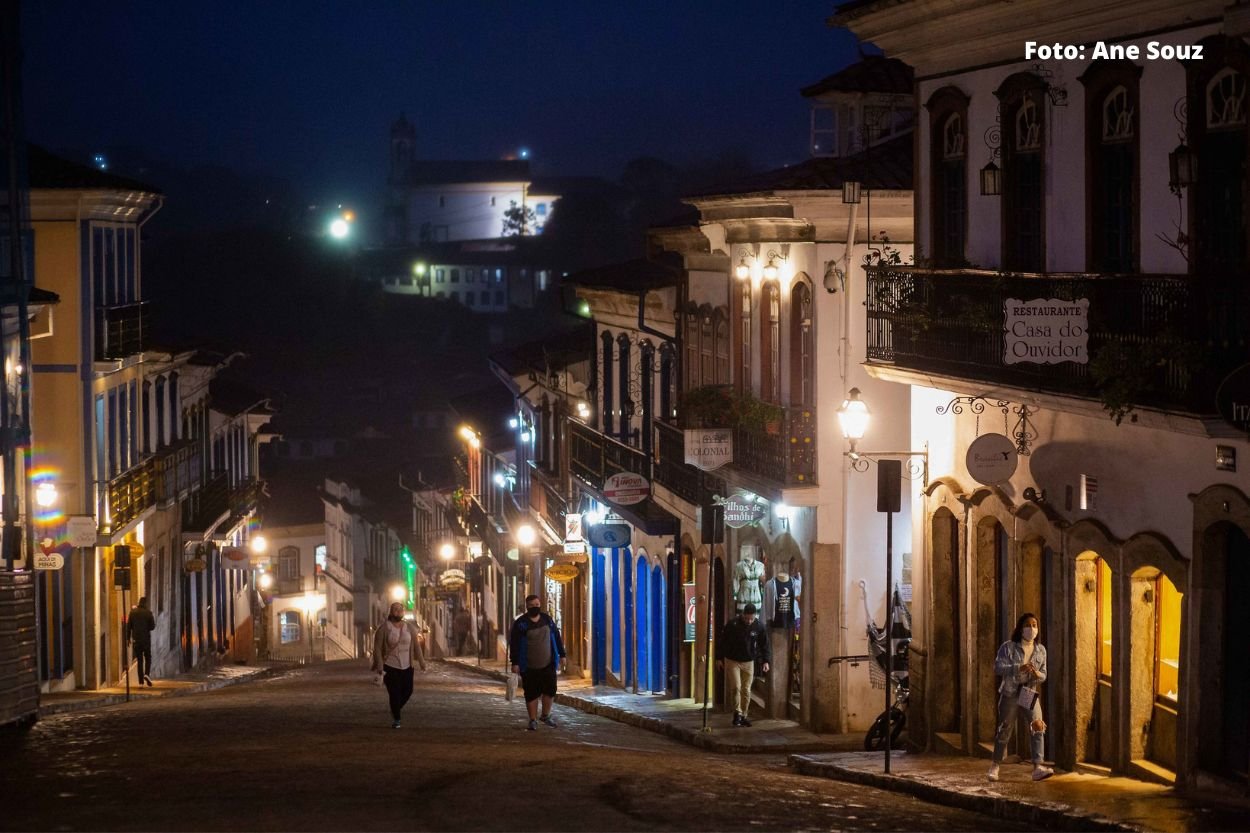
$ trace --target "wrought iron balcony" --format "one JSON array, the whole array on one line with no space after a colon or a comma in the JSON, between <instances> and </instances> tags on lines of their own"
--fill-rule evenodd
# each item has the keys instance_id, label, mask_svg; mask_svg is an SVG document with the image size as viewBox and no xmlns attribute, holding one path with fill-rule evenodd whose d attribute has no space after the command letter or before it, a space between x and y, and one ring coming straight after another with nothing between
<instances>
[{"instance_id":1,"label":"wrought iron balcony","mask_svg":"<svg viewBox=\"0 0 1250 833\"><path fill-rule=\"evenodd\" d=\"M200 482L202 457L200 453L199 442L193 439L184 439L163 448L156 454L158 479L155 498L163 504L177 499Z\"/></svg>"},{"instance_id":2,"label":"wrought iron balcony","mask_svg":"<svg viewBox=\"0 0 1250 833\"><path fill-rule=\"evenodd\" d=\"M564 529L564 516L567 510L567 501L559 488L554 475L544 470L530 460L530 488L529 492L530 508L543 517L552 528L558 531Z\"/></svg>"},{"instance_id":3,"label":"wrought iron balcony","mask_svg":"<svg viewBox=\"0 0 1250 833\"><path fill-rule=\"evenodd\" d=\"M879 267L867 269L867 358L870 363L1011 387L1101 399L1110 407L1120 403L1208 415L1215 411L1215 391L1221 379L1250 356L1250 291L1244 286L1196 276L999 273L980 270L936 270L905 267ZM1004 362L1006 299L1088 299L1088 363Z\"/></svg>"},{"instance_id":4,"label":"wrought iron balcony","mask_svg":"<svg viewBox=\"0 0 1250 833\"><path fill-rule=\"evenodd\" d=\"M572 472L594 488L601 488L608 477L619 472L630 472L650 478L651 472L650 459L646 453L616 441L575 420L569 420L570 462Z\"/></svg>"},{"instance_id":5,"label":"wrought iron balcony","mask_svg":"<svg viewBox=\"0 0 1250 833\"><path fill-rule=\"evenodd\" d=\"M100 308L96 310L95 333L95 360L100 361L121 359L141 353L148 347L151 333L149 302L138 302L125 305Z\"/></svg>"},{"instance_id":6,"label":"wrought iron balcony","mask_svg":"<svg viewBox=\"0 0 1250 833\"><path fill-rule=\"evenodd\" d=\"M115 530L125 526L139 517L145 511L156 504L158 480L158 469L157 458L150 456L108 482L106 489L111 528Z\"/></svg>"},{"instance_id":7,"label":"wrought iron balcony","mask_svg":"<svg viewBox=\"0 0 1250 833\"><path fill-rule=\"evenodd\" d=\"M816 426L815 411L811 408L786 408L780 425L773 426L775 430L740 427L734 428L734 468L786 487L816 486L816 461L815 448Z\"/></svg>"},{"instance_id":8,"label":"wrought iron balcony","mask_svg":"<svg viewBox=\"0 0 1250 833\"><path fill-rule=\"evenodd\" d=\"M682 499L696 506L710 505L714 495L726 495L725 482L721 477L684 463L685 451L683 431L668 422L656 419L655 422L657 457L654 467L654 480Z\"/></svg>"},{"instance_id":9,"label":"wrought iron balcony","mask_svg":"<svg viewBox=\"0 0 1250 833\"><path fill-rule=\"evenodd\" d=\"M192 494L191 499L184 505L184 532L201 534L210 530L218 520L229 513L231 509L231 496L228 472L213 472L200 489Z\"/></svg>"}]
</instances>

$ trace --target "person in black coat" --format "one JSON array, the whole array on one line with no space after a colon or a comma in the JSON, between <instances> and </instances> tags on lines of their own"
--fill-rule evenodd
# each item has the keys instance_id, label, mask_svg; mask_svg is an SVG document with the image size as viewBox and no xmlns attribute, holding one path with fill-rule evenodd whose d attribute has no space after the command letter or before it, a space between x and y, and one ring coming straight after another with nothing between
<instances>
[{"instance_id":1,"label":"person in black coat","mask_svg":"<svg viewBox=\"0 0 1250 833\"><path fill-rule=\"evenodd\" d=\"M771 648L768 635L762 623L757 620L757 610L753 604L748 603L737 617L725 624L716 645L716 655L717 667L727 669L727 700L734 708L733 725L748 727L752 725L747 716L751 700L751 691L756 660L762 660L762 673L769 673L771 660Z\"/></svg>"},{"instance_id":2,"label":"person in black coat","mask_svg":"<svg viewBox=\"0 0 1250 833\"><path fill-rule=\"evenodd\" d=\"M131 610L127 622L128 632L133 648L133 653L138 665L139 682L152 687L153 683L149 675L151 666L151 634L156 626L154 615L149 609L147 597L141 597L135 608Z\"/></svg>"}]
</instances>

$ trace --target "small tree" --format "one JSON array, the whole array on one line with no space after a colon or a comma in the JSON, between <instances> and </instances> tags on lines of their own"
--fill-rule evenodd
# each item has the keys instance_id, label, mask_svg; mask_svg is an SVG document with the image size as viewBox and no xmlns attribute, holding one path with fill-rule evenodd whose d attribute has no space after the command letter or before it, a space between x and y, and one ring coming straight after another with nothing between
<instances>
[{"instance_id":1,"label":"small tree","mask_svg":"<svg viewBox=\"0 0 1250 833\"><path fill-rule=\"evenodd\" d=\"M525 236L529 234L532 227L536 222L535 212L527 206L518 205L516 201L511 201L510 206L504 213L502 236Z\"/></svg>"}]
</instances>

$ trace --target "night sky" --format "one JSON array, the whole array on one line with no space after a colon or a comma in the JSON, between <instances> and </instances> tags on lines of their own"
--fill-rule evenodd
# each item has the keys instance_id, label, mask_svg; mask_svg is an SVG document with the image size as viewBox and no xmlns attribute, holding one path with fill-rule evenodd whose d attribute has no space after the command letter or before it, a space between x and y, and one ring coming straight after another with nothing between
<instances>
[{"instance_id":1,"label":"night sky","mask_svg":"<svg viewBox=\"0 0 1250 833\"><path fill-rule=\"evenodd\" d=\"M360 199L375 193L385 175L389 123L403 110L418 127L418 155L427 158L497 158L526 147L539 174L593 174L616 178L629 158L650 154L684 165L743 150L758 166L774 167L806 157L807 107L797 89L849 64L856 54L853 36L825 25L834 0L669 0L665 2L514 2L475 0L363 2L123 2L25 0L24 19L27 132L31 139L53 148L90 150L129 145L177 165L221 164L246 172L274 174L323 199Z\"/></svg>"}]
</instances>

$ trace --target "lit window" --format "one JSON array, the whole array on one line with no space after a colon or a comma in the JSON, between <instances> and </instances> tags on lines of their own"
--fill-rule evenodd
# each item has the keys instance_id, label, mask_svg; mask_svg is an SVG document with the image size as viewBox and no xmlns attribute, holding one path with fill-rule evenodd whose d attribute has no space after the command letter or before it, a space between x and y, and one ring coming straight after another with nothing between
<instances>
[{"instance_id":1,"label":"lit window","mask_svg":"<svg viewBox=\"0 0 1250 833\"><path fill-rule=\"evenodd\" d=\"M280 627L280 643L285 644L298 643L301 639L301 614L297 611L288 610L281 613L279 617Z\"/></svg>"},{"instance_id":2,"label":"lit window","mask_svg":"<svg viewBox=\"0 0 1250 833\"><path fill-rule=\"evenodd\" d=\"M1156 642L1156 684L1158 697L1177 703L1178 698L1181 613L1183 596L1166 576L1161 574L1157 580L1157 620L1158 632Z\"/></svg>"},{"instance_id":3,"label":"lit window","mask_svg":"<svg viewBox=\"0 0 1250 833\"><path fill-rule=\"evenodd\" d=\"M435 277L436 283L443 283L445 280L445 270L440 268L440 269L435 270Z\"/></svg>"},{"instance_id":4,"label":"lit window","mask_svg":"<svg viewBox=\"0 0 1250 833\"><path fill-rule=\"evenodd\" d=\"M503 271L500 267L495 270L495 275L496 283L501 283L503 280Z\"/></svg>"},{"instance_id":5,"label":"lit window","mask_svg":"<svg viewBox=\"0 0 1250 833\"><path fill-rule=\"evenodd\" d=\"M547 205L544 203L538 203L535 208L535 214L538 216L545 216L547 213Z\"/></svg>"},{"instance_id":6,"label":"lit window","mask_svg":"<svg viewBox=\"0 0 1250 833\"><path fill-rule=\"evenodd\" d=\"M1099 643L1098 662L1098 673L1101 678L1109 679L1112 675L1112 634L1112 575L1108 564L1100 557L1097 561L1097 590L1098 604L1097 627Z\"/></svg>"}]
</instances>

